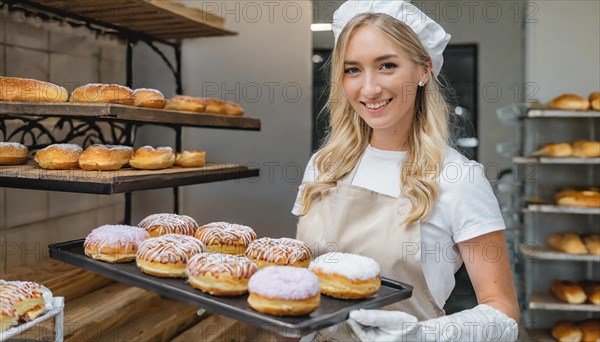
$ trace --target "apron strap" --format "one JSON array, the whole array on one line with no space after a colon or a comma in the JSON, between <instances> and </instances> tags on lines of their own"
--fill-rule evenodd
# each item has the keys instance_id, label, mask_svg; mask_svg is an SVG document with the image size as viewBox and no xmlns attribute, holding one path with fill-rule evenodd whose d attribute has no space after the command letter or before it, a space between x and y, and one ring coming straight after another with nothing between
<instances>
[{"instance_id":1,"label":"apron strap","mask_svg":"<svg viewBox=\"0 0 600 342\"><path fill-rule=\"evenodd\" d=\"M347 175L341 179L340 178L340 182L346 183L351 185L354 179L359 167L364 155L364 150L359 159L357 163L348 175Z\"/></svg>"}]
</instances>

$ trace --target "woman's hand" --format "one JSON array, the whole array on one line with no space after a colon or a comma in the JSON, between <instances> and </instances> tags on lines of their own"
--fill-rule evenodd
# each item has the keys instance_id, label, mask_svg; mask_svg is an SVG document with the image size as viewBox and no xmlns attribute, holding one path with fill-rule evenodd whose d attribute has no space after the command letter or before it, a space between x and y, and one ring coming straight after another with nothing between
<instances>
[{"instance_id":1,"label":"woman's hand","mask_svg":"<svg viewBox=\"0 0 600 342\"><path fill-rule=\"evenodd\" d=\"M358 339L362 341L400 341L409 331L417 326L417 318L404 312L398 311L372 310L357 310L351 312L348 322L352 330Z\"/></svg>"}]
</instances>

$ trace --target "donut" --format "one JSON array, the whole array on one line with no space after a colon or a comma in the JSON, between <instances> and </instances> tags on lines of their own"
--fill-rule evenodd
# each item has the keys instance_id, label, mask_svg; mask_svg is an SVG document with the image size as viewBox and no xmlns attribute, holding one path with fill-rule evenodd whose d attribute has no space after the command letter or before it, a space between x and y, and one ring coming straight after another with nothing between
<instances>
[{"instance_id":1,"label":"donut","mask_svg":"<svg viewBox=\"0 0 600 342\"><path fill-rule=\"evenodd\" d=\"M248 288L248 282L252 275L258 271L257 265L244 256L237 256L225 254L213 253L201 253L192 257L188 263L186 270L189 282L191 286L212 295L227 296L240 295L246 293Z\"/></svg>"},{"instance_id":2,"label":"donut","mask_svg":"<svg viewBox=\"0 0 600 342\"><path fill-rule=\"evenodd\" d=\"M311 262L309 269L317 275L320 283L321 293L327 295L337 298L348 299L357 299L370 297L377 293L381 287L380 268L377 262L370 258L354 254L336 252L323 254Z\"/></svg>"},{"instance_id":3,"label":"donut","mask_svg":"<svg viewBox=\"0 0 600 342\"><path fill-rule=\"evenodd\" d=\"M595 190L587 190L581 191L569 190L565 190L556 194L555 198L557 204L562 206L583 207L595 208L600 207L600 192Z\"/></svg>"},{"instance_id":4,"label":"donut","mask_svg":"<svg viewBox=\"0 0 600 342\"><path fill-rule=\"evenodd\" d=\"M140 88L133 91L134 102L134 106L140 107L160 109L164 108L167 102L164 97L164 96L159 90L146 88Z\"/></svg>"},{"instance_id":5,"label":"donut","mask_svg":"<svg viewBox=\"0 0 600 342\"><path fill-rule=\"evenodd\" d=\"M0 332L4 332L12 327L17 325L19 318L15 307L13 303L7 298L0 296Z\"/></svg>"},{"instance_id":6,"label":"donut","mask_svg":"<svg viewBox=\"0 0 600 342\"><path fill-rule=\"evenodd\" d=\"M186 267L189 260L196 254L205 252L206 248L202 242L192 236L177 234L167 234L154 238L148 239L141 243L136 256L136 265L145 273L159 277L186 278Z\"/></svg>"},{"instance_id":7,"label":"donut","mask_svg":"<svg viewBox=\"0 0 600 342\"><path fill-rule=\"evenodd\" d=\"M203 100L199 98L188 96L178 95L168 100L166 105L164 109L169 110L181 111L190 112L200 113L204 112L206 106Z\"/></svg>"},{"instance_id":8,"label":"donut","mask_svg":"<svg viewBox=\"0 0 600 342\"><path fill-rule=\"evenodd\" d=\"M135 151L129 162L129 165L137 169L154 170L172 167L175 161L175 155L170 147L160 147L154 148L150 146L144 146Z\"/></svg>"},{"instance_id":9,"label":"donut","mask_svg":"<svg viewBox=\"0 0 600 342\"><path fill-rule=\"evenodd\" d=\"M79 167L84 170L93 170L104 171L117 170L128 164L133 152L132 148L127 146L94 144L90 146L83 152L79 158Z\"/></svg>"},{"instance_id":10,"label":"donut","mask_svg":"<svg viewBox=\"0 0 600 342\"><path fill-rule=\"evenodd\" d=\"M54 144L36 152L34 159L39 165L43 169L61 170L78 168L79 164L79 158L83 151L83 150L80 146L73 144Z\"/></svg>"},{"instance_id":11,"label":"donut","mask_svg":"<svg viewBox=\"0 0 600 342\"><path fill-rule=\"evenodd\" d=\"M86 255L94 259L112 263L128 262L134 260L140 244L151 236L143 229L136 227L124 225L104 225L91 231L86 238L84 242L84 251Z\"/></svg>"},{"instance_id":12,"label":"donut","mask_svg":"<svg viewBox=\"0 0 600 342\"><path fill-rule=\"evenodd\" d=\"M213 252L236 255L244 254L249 244L256 239L257 235L252 228L242 225L224 222L214 222L202 226L196 230L194 236L200 240L206 245L208 250Z\"/></svg>"},{"instance_id":13,"label":"donut","mask_svg":"<svg viewBox=\"0 0 600 342\"><path fill-rule=\"evenodd\" d=\"M185 215L181 215L166 213L159 214L152 214L143 219L137 226L144 229L149 233L151 237L155 237L166 234L180 234L193 236L198 228L198 224L192 217Z\"/></svg>"},{"instance_id":14,"label":"donut","mask_svg":"<svg viewBox=\"0 0 600 342\"><path fill-rule=\"evenodd\" d=\"M133 91L129 88L125 86L114 84L107 84L91 83L74 89L71 95L70 102L85 103L112 103L130 105L134 105Z\"/></svg>"},{"instance_id":15,"label":"donut","mask_svg":"<svg viewBox=\"0 0 600 342\"><path fill-rule=\"evenodd\" d=\"M552 109L569 110L587 110L589 107L589 101L586 99L575 94L563 94L553 99L549 102L547 106Z\"/></svg>"},{"instance_id":16,"label":"donut","mask_svg":"<svg viewBox=\"0 0 600 342\"><path fill-rule=\"evenodd\" d=\"M0 165L18 165L25 164L28 159L28 148L20 143L10 142L0 142Z\"/></svg>"},{"instance_id":17,"label":"donut","mask_svg":"<svg viewBox=\"0 0 600 342\"><path fill-rule=\"evenodd\" d=\"M33 320L46 311L51 309L52 292L44 286L34 282L26 281L3 281L0 285L0 298L7 300L13 304L19 319L27 322Z\"/></svg>"},{"instance_id":18,"label":"donut","mask_svg":"<svg viewBox=\"0 0 600 342\"><path fill-rule=\"evenodd\" d=\"M203 167L205 164L206 152L202 151L184 151L176 154L176 158L175 163L176 166L185 167Z\"/></svg>"},{"instance_id":19,"label":"donut","mask_svg":"<svg viewBox=\"0 0 600 342\"><path fill-rule=\"evenodd\" d=\"M68 98L68 91L63 87L47 82L32 79L0 76L0 101L34 102L66 102Z\"/></svg>"},{"instance_id":20,"label":"donut","mask_svg":"<svg viewBox=\"0 0 600 342\"><path fill-rule=\"evenodd\" d=\"M250 307L259 312L279 316L294 316L307 314L315 310L320 305L320 294L318 277L310 271L304 268L280 266L274 266L262 269L252 276L249 282L248 287L249 294L248 299L248 303Z\"/></svg>"},{"instance_id":21,"label":"donut","mask_svg":"<svg viewBox=\"0 0 600 342\"><path fill-rule=\"evenodd\" d=\"M257 264L261 269L268 266L291 266L307 268L312 260L312 252L302 241L289 238L285 238L275 239L266 237L252 241L245 252L246 256Z\"/></svg>"}]
</instances>

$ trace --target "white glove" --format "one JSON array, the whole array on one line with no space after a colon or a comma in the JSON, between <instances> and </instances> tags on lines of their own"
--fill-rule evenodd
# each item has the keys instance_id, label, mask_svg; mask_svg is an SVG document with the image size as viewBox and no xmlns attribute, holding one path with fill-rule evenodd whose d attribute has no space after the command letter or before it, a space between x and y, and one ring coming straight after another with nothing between
<instances>
[{"instance_id":1,"label":"white glove","mask_svg":"<svg viewBox=\"0 0 600 342\"><path fill-rule=\"evenodd\" d=\"M355 335L362 341L498 341L515 342L518 336L518 325L516 321L489 305L481 304L472 309L463 311L447 316L420 322L412 315L398 311L372 310L361 310L351 311L348 323Z\"/></svg>"}]
</instances>

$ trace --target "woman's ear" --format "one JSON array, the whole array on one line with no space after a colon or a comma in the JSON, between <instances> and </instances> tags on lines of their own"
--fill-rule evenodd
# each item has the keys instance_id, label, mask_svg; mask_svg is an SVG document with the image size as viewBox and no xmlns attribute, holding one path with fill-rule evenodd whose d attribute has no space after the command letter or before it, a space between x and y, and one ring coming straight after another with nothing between
<instances>
[{"instance_id":1,"label":"woman's ear","mask_svg":"<svg viewBox=\"0 0 600 342\"><path fill-rule=\"evenodd\" d=\"M430 78L432 67L432 61L430 60L426 62L427 66L422 68L422 79L424 83L428 83Z\"/></svg>"}]
</instances>

